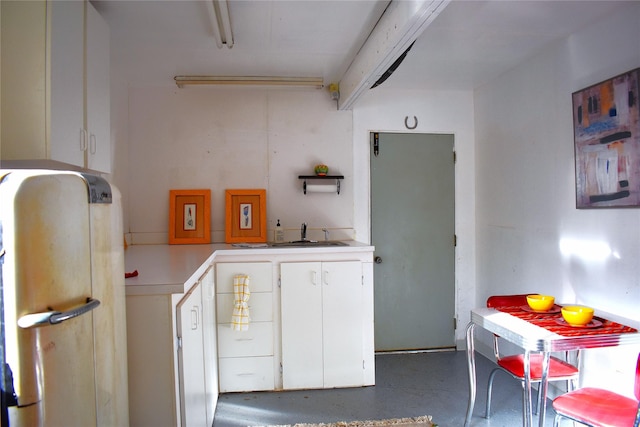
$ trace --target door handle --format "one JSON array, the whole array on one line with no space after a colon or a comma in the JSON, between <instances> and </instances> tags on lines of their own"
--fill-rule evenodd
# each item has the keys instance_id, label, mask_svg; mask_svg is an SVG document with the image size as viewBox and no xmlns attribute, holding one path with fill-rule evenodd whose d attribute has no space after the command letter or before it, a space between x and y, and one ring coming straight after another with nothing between
<instances>
[{"instance_id":1,"label":"door handle","mask_svg":"<svg viewBox=\"0 0 640 427\"><path fill-rule=\"evenodd\" d=\"M87 149L87 130L83 128L81 129L80 130L80 151L86 151Z\"/></svg>"},{"instance_id":2,"label":"door handle","mask_svg":"<svg viewBox=\"0 0 640 427\"><path fill-rule=\"evenodd\" d=\"M95 155L97 150L97 146L96 135L94 134L90 134L89 141L89 150L90 154Z\"/></svg>"},{"instance_id":3,"label":"door handle","mask_svg":"<svg viewBox=\"0 0 640 427\"><path fill-rule=\"evenodd\" d=\"M20 317L17 322L19 327L24 329L46 325L54 325L86 313L96 308L100 305L100 301L92 298L87 298L86 303L64 312L55 311L51 311L29 314Z\"/></svg>"},{"instance_id":4,"label":"door handle","mask_svg":"<svg viewBox=\"0 0 640 427\"><path fill-rule=\"evenodd\" d=\"M198 329L199 319L199 308L198 306L194 306L191 310L191 330L196 330Z\"/></svg>"},{"instance_id":5,"label":"door handle","mask_svg":"<svg viewBox=\"0 0 640 427\"><path fill-rule=\"evenodd\" d=\"M377 264L381 264L382 262L382 258L380 256L376 256L374 259L374 262Z\"/></svg>"}]
</instances>

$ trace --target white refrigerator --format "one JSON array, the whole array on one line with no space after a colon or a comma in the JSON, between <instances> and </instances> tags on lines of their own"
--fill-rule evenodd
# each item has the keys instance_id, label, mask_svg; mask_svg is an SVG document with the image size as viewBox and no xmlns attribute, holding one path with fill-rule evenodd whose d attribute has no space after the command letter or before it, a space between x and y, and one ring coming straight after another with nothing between
<instances>
[{"instance_id":1,"label":"white refrigerator","mask_svg":"<svg viewBox=\"0 0 640 427\"><path fill-rule=\"evenodd\" d=\"M67 171L31 170L0 170L0 278L2 350L2 426L80 426L128 426L127 358L125 310L123 237L120 193L100 176Z\"/></svg>"}]
</instances>

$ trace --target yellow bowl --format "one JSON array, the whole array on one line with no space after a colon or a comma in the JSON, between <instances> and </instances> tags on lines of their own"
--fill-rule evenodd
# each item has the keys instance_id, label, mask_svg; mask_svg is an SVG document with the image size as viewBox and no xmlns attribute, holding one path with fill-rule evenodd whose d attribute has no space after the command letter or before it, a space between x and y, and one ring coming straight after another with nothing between
<instances>
[{"instance_id":1,"label":"yellow bowl","mask_svg":"<svg viewBox=\"0 0 640 427\"><path fill-rule=\"evenodd\" d=\"M588 324L592 320L594 313L594 309L588 307L580 306L566 306L562 308L562 315L565 321L571 325L576 326L582 326Z\"/></svg>"},{"instance_id":2,"label":"yellow bowl","mask_svg":"<svg viewBox=\"0 0 640 427\"><path fill-rule=\"evenodd\" d=\"M555 298L553 296L536 294L527 295L527 302L529 306L532 310L539 311L546 311L550 310L553 306L555 302Z\"/></svg>"}]
</instances>

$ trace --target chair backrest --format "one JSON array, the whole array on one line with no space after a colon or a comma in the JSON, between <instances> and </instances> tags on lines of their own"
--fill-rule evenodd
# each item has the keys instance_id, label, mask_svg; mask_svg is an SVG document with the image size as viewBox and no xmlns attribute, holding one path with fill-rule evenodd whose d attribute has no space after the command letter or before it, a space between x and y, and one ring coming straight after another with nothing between
<instances>
[{"instance_id":1,"label":"chair backrest","mask_svg":"<svg viewBox=\"0 0 640 427\"><path fill-rule=\"evenodd\" d=\"M498 307L511 306L517 306L526 305L527 301L526 296L532 294L515 294L513 295L497 295L491 296L487 299L486 306L490 308Z\"/></svg>"},{"instance_id":2,"label":"chair backrest","mask_svg":"<svg viewBox=\"0 0 640 427\"><path fill-rule=\"evenodd\" d=\"M486 306L490 308L512 306L521 306L527 304L526 296L531 294L514 294L512 295L497 295L491 296L487 299ZM500 359L500 352L498 338L500 337L494 333L493 340L493 348L495 359L498 360Z\"/></svg>"},{"instance_id":3,"label":"chair backrest","mask_svg":"<svg viewBox=\"0 0 640 427\"><path fill-rule=\"evenodd\" d=\"M637 362L635 380L635 385L634 390L636 399L640 402L640 353L639 353ZM639 406L639 413L640 411L640 404Z\"/></svg>"}]
</instances>

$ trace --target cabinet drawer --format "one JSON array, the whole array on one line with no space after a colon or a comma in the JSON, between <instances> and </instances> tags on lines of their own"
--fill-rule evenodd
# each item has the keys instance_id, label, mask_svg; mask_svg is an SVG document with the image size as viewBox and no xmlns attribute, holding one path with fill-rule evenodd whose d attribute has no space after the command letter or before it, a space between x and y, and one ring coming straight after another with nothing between
<instances>
[{"instance_id":1,"label":"cabinet drawer","mask_svg":"<svg viewBox=\"0 0 640 427\"><path fill-rule=\"evenodd\" d=\"M264 292L272 292L272 282L273 278L272 265L270 262L262 262L258 263L216 263L216 293L233 293L233 279L235 275L242 274L249 275L250 279L249 284L249 289L251 293Z\"/></svg>"},{"instance_id":2,"label":"cabinet drawer","mask_svg":"<svg viewBox=\"0 0 640 427\"><path fill-rule=\"evenodd\" d=\"M221 393L228 392L257 391L272 390L275 388L274 379L274 374L273 357L244 357L240 358L225 358L219 360L219 384Z\"/></svg>"},{"instance_id":3,"label":"cabinet drawer","mask_svg":"<svg viewBox=\"0 0 640 427\"><path fill-rule=\"evenodd\" d=\"M218 354L220 358L233 357L266 356L273 355L273 322L256 322L250 323L248 331L233 331L230 323L218 325Z\"/></svg>"},{"instance_id":4,"label":"cabinet drawer","mask_svg":"<svg viewBox=\"0 0 640 427\"><path fill-rule=\"evenodd\" d=\"M273 319L273 295L270 291L269 293L252 293L248 302L250 319L250 322L271 322ZM217 320L218 324L231 322L234 305L234 294L217 294Z\"/></svg>"}]
</instances>

